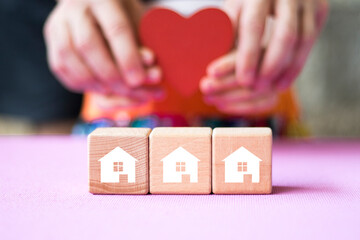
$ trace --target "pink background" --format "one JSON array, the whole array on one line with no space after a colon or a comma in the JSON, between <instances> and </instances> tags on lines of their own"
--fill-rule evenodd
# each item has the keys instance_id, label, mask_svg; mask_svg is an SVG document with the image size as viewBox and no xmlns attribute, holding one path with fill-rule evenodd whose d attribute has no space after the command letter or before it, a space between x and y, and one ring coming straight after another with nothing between
<instances>
[{"instance_id":1,"label":"pink background","mask_svg":"<svg viewBox=\"0 0 360 240\"><path fill-rule=\"evenodd\" d=\"M153 238L158 239L250 239L269 239L273 238L288 239L360 239L360 141L341 141L275 142L273 155L273 195L244 195L168 196L163 195L127 196L93 195L87 192L87 172L86 139L77 137L2 137L0 143L0 239L121 239Z\"/></svg>"}]
</instances>

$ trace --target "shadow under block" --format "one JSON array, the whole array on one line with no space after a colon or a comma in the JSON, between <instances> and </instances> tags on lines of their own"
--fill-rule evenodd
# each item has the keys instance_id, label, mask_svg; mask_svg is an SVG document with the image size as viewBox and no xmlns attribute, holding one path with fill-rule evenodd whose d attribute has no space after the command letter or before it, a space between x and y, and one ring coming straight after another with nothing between
<instances>
[{"instance_id":1,"label":"shadow under block","mask_svg":"<svg viewBox=\"0 0 360 240\"><path fill-rule=\"evenodd\" d=\"M202 127L204 128L155 128L150 135L150 193L155 194L211 194L211 136L212 132L211 128Z\"/></svg>"},{"instance_id":2,"label":"shadow under block","mask_svg":"<svg viewBox=\"0 0 360 240\"><path fill-rule=\"evenodd\" d=\"M272 190L272 133L270 128L215 128L213 132L212 145L213 156L212 163L212 181L213 193L218 194L269 194Z\"/></svg>"},{"instance_id":3,"label":"shadow under block","mask_svg":"<svg viewBox=\"0 0 360 240\"><path fill-rule=\"evenodd\" d=\"M152 130L145 128L98 128L88 136L89 176L89 192L96 194L147 194L149 190L148 171L148 136Z\"/></svg>"}]
</instances>

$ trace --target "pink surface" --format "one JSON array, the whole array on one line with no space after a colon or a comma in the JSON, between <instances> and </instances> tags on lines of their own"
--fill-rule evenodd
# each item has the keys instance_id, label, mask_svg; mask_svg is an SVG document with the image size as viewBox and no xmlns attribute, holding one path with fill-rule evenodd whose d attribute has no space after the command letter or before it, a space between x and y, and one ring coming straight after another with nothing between
<instances>
[{"instance_id":1,"label":"pink surface","mask_svg":"<svg viewBox=\"0 0 360 240\"><path fill-rule=\"evenodd\" d=\"M274 147L273 160L273 194L260 196L250 195L226 196L218 195L196 196L163 196L159 195L133 196L92 196L87 190L87 172L86 139L67 137L5 137L0 139L0 239L70 239L133 239L144 238L167 239L219 239L269 239L273 238L288 239L360 239L360 142L328 142L276 143Z\"/></svg>"}]
</instances>

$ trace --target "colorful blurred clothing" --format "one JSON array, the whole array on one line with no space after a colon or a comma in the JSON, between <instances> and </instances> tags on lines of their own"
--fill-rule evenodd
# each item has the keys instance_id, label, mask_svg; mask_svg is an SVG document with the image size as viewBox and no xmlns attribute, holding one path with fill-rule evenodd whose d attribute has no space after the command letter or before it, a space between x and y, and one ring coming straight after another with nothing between
<instances>
[{"instance_id":1,"label":"colorful blurred clothing","mask_svg":"<svg viewBox=\"0 0 360 240\"><path fill-rule=\"evenodd\" d=\"M81 115L83 122L79 123L74 129L74 133L83 134L87 134L99 127L149 127L151 128L163 126L173 127L186 126L196 126L223 127L261 127L266 126L271 127L275 136L302 136L307 135L307 130L299 123L299 108L293 90L289 90L279 95L279 104L271 111L255 116L246 117L225 115L211 108L203 108L201 113L194 114L194 110L198 109L199 105L205 103L198 103L183 105L176 111L163 112L161 108L157 108L157 103L151 103L138 108L118 110L114 109L103 109L97 106L93 98L95 97L90 93L85 95L84 103ZM165 105L172 103L165 100L160 106L165 108Z\"/></svg>"}]
</instances>

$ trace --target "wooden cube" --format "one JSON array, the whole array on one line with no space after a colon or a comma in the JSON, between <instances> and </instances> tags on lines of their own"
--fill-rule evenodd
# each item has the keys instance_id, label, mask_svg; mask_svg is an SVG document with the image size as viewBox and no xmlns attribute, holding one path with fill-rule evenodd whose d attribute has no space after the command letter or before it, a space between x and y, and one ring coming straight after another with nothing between
<instances>
[{"instance_id":1,"label":"wooden cube","mask_svg":"<svg viewBox=\"0 0 360 240\"><path fill-rule=\"evenodd\" d=\"M270 128L215 128L213 132L212 145L212 177L213 193L218 194L269 194L272 190L272 132Z\"/></svg>"},{"instance_id":2,"label":"wooden cube","mask_svg":"<svg viewBox=\"0 0 360 240\"><path fill-rule=\"evenodd\" d=\"M98 128L88 136L89 174L89 192L96 194L147 194L149 190L148 173L148 136L152 130L145 128Z\"/></svg>"},{"instance_id":3,"label":"wooden cube","mask_svg":"<svg viewBox=\"0 0 360 240\"><path fill-rule=\"evenodd\" d=\"M155 128L150 135L150 193L155 194L207 194L211 193L211 136L212 132L211 128Z\"/></svg>"}]
</instances>

